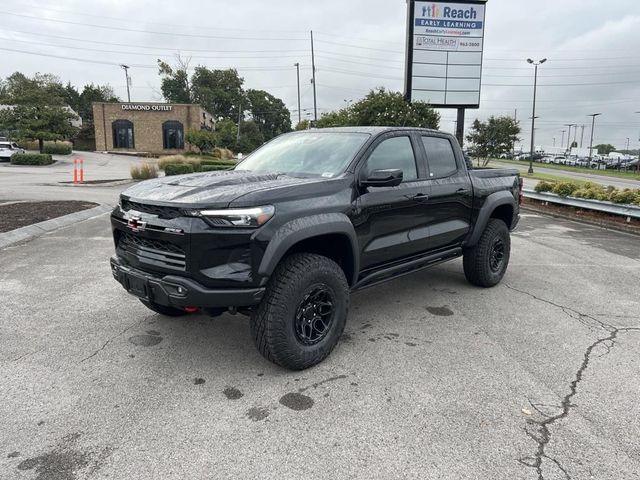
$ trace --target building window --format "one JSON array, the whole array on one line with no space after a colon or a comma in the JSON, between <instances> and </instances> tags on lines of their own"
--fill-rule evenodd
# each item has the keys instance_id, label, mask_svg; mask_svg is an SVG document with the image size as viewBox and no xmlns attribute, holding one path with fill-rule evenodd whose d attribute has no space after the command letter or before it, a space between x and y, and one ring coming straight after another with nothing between
<instances>
[{"instance_id":1,"label":"building window","mask_svg":"<svg viewBox=\"0 0 640 480\"><path fill-rule=\"evenodd\" d=\"M175 121L167 121L163 123L163 149L184 149L184 137L183 126L181 122Z\"/></svg>"},{"instance_id":2,"label":"building window","mask_svg":"<svg viewBox=\"0 0 640 480\"><path fill-rule=\"evenodd\" d=\"M133 123L128 120L117 120L112 123L113 135L113 148L126 148L131 149L135 148L134 137L134 130Z\"/></svg>"}]
</instances>

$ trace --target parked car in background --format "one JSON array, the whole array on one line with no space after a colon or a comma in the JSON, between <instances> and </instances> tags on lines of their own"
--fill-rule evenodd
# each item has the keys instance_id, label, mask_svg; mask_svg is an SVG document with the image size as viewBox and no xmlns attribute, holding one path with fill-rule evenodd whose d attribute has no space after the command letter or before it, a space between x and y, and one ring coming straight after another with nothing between
<instances>
[{"instance_id":1,"label":"parked car in background","mask_svg":"<svg viewBox=\"0 0 640 480\"><path fill-rule=\"evenodd\" d=\"M21 153L25 153L25 150L21 148L14 142L4 141L0 141L0 161L10 161L11 157L16 154Z\"/></svg>"}]
</instances>

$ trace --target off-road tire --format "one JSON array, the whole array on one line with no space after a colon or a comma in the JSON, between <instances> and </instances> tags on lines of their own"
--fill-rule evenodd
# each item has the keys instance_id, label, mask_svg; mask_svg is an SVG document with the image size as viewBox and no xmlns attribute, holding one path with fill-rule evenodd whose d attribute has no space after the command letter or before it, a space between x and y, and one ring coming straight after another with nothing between
<instances>
[{"instance_id":1,"label":"off-road tire","mask_svg":"<svg viewBox=\"0 0 640 480\"><path fill-rule=\"evenodd\" d=\"M139 299L143 305L144 305L149 309L159 314L166 316L173 317L177 317L189 314L184 310L171 307L167 306L160 305L148 300Z\"/></svg>"},{"instance_id":2,"label":"off-road tire","mask_svg":"<svg viewBox=\"0 0 640 480\"><path fill-rule=\"evenodd\" d=\"M337 263L330 259L321 255L305 253L295 253L286 258L278 265L269 282L264 296L256 311L252 314L250 323L252 336L257 348L264 357L274 363L291 370L303 370L319 363L329 355L337 343L344 329L349 307L349 287L343 271ZM315 345L304 345L296 332L296 317L300 307L308 296L308 292L319 285L326 289L332 299L333 315L324 335Z\"/></svg>"},{"instance_id":3,"label":"off-road tire","mask_svg":"<svg viewBox=\"0 0 640 480\"><path fill-rule=\"evenodd\" d=\"M463 263L464 271L466 278L471 284L482 287L492 287L498 284L502 279L508 266L510 255L510 237L509 230L504 221L492 218L488 223L477 244L473 247L469 248L464 251ZM495 259L491 260L497 242L501 242L503 249L502 260L496 269Z\"/></svg>"}]
</instances>

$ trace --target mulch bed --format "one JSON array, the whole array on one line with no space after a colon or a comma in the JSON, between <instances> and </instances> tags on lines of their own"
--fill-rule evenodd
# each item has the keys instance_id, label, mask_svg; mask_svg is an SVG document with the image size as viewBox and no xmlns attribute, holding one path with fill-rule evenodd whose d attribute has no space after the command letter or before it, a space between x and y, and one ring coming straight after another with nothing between
<instances>
[{"instance_id":1,"label":"mulch bed","mask_svg":"<svg viewBox=\"0 0 640 480\"><path fill-rule=\"evenodd\" d=\"M524 199L522 207L556 216L577 220L607 228L633 233L640 235L640 221L632 218L630 222L627 222L627 217L618 215L612 215L602 212L581 209L574 207L552 204L545 205L540 201L529 199Z\"/></svg>"},{"instance_id":2,"label":"mulch bed","mask_svg":"<svg viewBox=\"0 0 640 480\"><path fill-rule=\"evenodd\" d=\"M0 205L0 233L5 232L36 223L95 207L97 204L91 202L77 201L44 201L42 202L24 202L5 205Z\"/></svg>"}]
</instances>

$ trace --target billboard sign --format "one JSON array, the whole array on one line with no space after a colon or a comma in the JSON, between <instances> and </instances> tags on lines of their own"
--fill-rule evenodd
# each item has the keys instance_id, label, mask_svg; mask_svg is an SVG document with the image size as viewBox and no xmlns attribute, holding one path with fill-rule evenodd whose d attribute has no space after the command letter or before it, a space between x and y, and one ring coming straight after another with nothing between
<instances>
[{"instance_id":1,"label":"billboard sign","mask_svg":"<svg viewBox=\"0 0 640 480\"><path fill-rule=\"evenodd\" d=\"M448 107L455 108L478 108L480 101L481 78L485 17L485 0L467 1L426 1L408 0L409 5L408 20L407 58L405 78L405 91L408 101L425 101L438 108Z\"/></svg>"}]
</instances>

